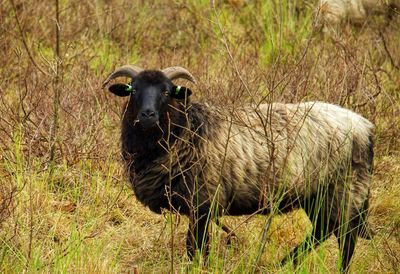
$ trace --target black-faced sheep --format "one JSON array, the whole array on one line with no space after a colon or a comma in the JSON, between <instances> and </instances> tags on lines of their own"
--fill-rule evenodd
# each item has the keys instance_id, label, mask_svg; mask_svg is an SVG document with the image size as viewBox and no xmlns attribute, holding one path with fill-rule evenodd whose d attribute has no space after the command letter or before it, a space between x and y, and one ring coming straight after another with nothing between
<instances>
[{"instance_id":1,"label":"black-faced sheep","mask_svg":"<svg viewBox=\"0 0 400 274\"><path fill-rule=\"evenodd\" d=\"M189 102L191 90L185 87L176 86L172 81L180 77L194 82L194 77L184 68L174 67L161 70L145 70L131 66L124 66L114 71L104 82L104 87L114 78L124 76L133 79L129 84L112 84L108 90L117 96L129 96L122 120L122 153L133 189L138 200L158 214L163 209L178 211L190 218L187 240L187 250L190 258L198 248L207 253L209 221L223 215L266 214L274 210L283 213L298 208L303 208L313 224L313 233L301 250L298 246L284 261L290 258L296 259L304 250L320 244L332 234L337 235L342 257L341 271L347 271L358 236L368 238L366 218L373 154L372 133L373 125L361 116L338 106L320 102L311 102L296 104L262 104L255 110L247 106L232 113L203 104Z\"/></svg>"}]
</instances>

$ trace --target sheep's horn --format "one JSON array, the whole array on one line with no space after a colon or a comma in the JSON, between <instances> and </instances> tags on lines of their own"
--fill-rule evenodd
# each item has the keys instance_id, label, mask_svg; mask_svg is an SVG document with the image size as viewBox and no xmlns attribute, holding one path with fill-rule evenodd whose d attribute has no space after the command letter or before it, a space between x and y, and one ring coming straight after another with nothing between
<instances>
[{"instance_id":1,"label":"sheep's horn","mask_svg":"<svg viewBox=\"0 0 400 274\"><path fill-rule=\"evenodd\" d=\"M169 67L162 70L163 73L171 80L182 78L190 81L194 83L196 83L195 79L191 73L183 67L176 66L174 67Z\"/></svg>"},{"instance_id":2,"label":"sheep's horn","mask_svg":"<svg viewBox=\"0 0 400 274\"><path fill-rule=\"evenodd\" d=\"M130 65L125 65L123 66L118 68L112 73L111 73L103 83L102 85L103 89L112 79L123 76L133 78L135 78L143 69L139 67Z\"/></svg>"}]
</instances>

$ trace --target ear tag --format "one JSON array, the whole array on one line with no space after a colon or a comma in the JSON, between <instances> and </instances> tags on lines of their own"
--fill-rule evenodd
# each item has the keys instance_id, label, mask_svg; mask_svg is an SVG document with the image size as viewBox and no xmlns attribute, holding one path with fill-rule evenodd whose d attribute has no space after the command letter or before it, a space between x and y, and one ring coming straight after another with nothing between
<instances>
[{"instance_id":1,"label":"ear tag","mask_svg":"<svg viewBox=\"0 0 400 274\"><path fill-rule=\"evenodd\" d=\"M125 84L126 88L125 86L125 91L132 92L134 92L134 90L132 86L128 84Z\"/></svg>"},{"instance_id":2,"label":"ear tag","mask_svg":"<svg viewBox=\"0 0 400 274\"><path fill-rule=\"evenodd\" d=\"M179 94L182 87L181 86L177 86L175 90L175 95L178 95Z\"/></svg>"}]
</instances>

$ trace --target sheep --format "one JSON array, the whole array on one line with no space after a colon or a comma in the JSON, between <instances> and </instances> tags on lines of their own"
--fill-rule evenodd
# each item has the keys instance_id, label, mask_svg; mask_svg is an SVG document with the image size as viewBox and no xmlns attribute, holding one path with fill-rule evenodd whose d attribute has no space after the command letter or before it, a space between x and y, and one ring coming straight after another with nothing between
<instances>
[{"instance_id":1,"label":"sheep","mask_svg":"<svg viewBox=\"0 0 400 274\"><path fill-rule=\"evenodd\" d=\"M396 9L400 9L400 0L319 0L318 13L323 25L338 25L343 22L347 20L356 24L360 24L364 22L369 15L378 14L386 14L389 19L396 13Z\"/></svg>"},{"instance_id":2,"label":"sheep","mask_svg":"<svg viewBox=\"0 0 400 274\"><path fill-rule=\"evenodd\" d=\"M308 102L296 104L271 103L259 105L256 109L246 106L231 112L202 103L190 102L192 92L189 88L175 85L172 81L181 78L196 83L191 73L182 67L172 67L161 70L144 70L138 67L127 65L114 70L103 83L103 89L115 78L122 76L132 78L130 84L120 83L109 85L108 90L118 96L129 96L122 119L121 148L127 174L137 199L155 213L160 213L164 208L190 217L186 242L188 255L191 260L197 251L207 257L209 239L208 230L209 222L223 215L269 214L276 211L281 214L300 208L304 209L313 225L313 234L283 259L282 264L291 258L296 263L299 258L333 234L338 238L342 258L341 271L347 272L358 236L369 239L369 228L366 221L371 180L373 153L373 124L361 116L338 106L321 102Z\"/></svg>"}]
</instances>

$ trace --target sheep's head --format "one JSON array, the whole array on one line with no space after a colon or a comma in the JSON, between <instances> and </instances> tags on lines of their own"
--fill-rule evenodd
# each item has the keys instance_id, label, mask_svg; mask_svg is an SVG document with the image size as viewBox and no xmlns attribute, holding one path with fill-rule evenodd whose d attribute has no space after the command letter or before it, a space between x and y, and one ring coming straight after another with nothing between
<instances>
[{"instance_id":1,"label":"sheep's head","mask_svg":"<svg viewBox=\"0 0 400 274\"><path fill-rule=\"evenodd\" d=\"M117 69L103 82L103 88L113 79L121 76L128 77L132 79L129 84L123 83L118 83L110 85L108 89L110 92L118 96L130 96L130 104L127 106L133 108L134 116L139 122L143 129L149 129L155 127L160 118L160 114L165 113L170 106L174 105L174 101L187 99L192 94L191 90L185 87L175 85L172 81L179 78L186 79L194 83L194 77L185 69L181 67L172 67L161 70L144 70L138 67L126 65Z\"/></svg>"}]
</instances>

